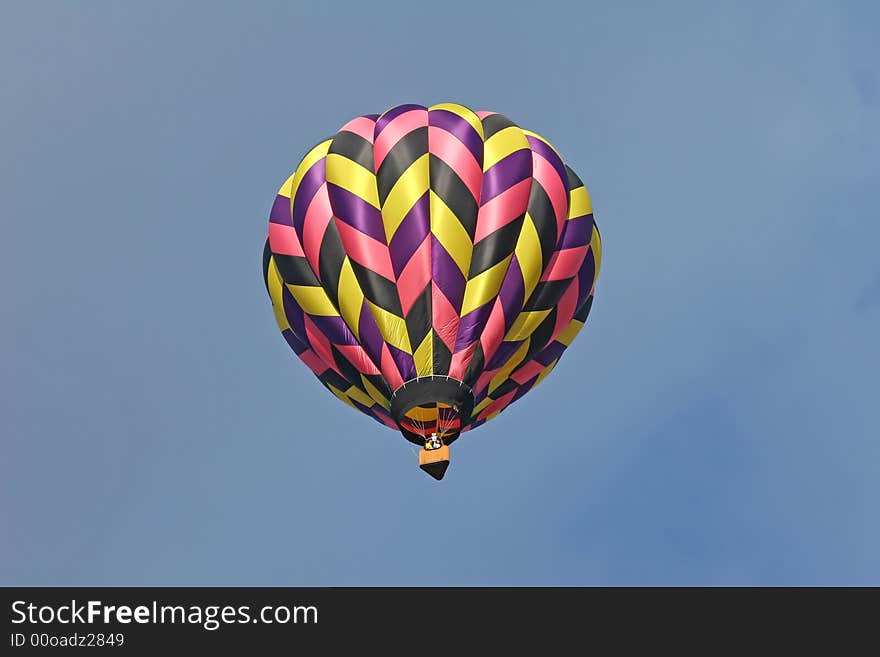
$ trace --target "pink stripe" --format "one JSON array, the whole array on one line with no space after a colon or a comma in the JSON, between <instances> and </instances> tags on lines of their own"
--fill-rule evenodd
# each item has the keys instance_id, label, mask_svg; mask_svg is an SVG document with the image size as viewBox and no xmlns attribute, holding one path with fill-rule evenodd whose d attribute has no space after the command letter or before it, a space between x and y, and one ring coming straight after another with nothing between
<instances>
[{"instance_id":1,"label":"pink stripe","mask_svg":"<svg viewBox=\"0 0 880 657\"><path fill-rule=\"evenodd\" d=\"M485 362L488 363L494 355L503 339L506 330L504 313L502 304L496 299L490 315L484 328L480 339L482 346Z\"/></svg>"},{"instance_id":2,"label":"pink stripe","mask_svg":"<svg viewBox=\"0 0 880 657\"><path fill-rule=\"evenodd\" d=\"M588 245L581 246L554 252L540 280L543 281L552 281L568 279L576 276L582 265L589 247Z\"/></svg>"},{"instance_id":3,"label":"pink stripe","mask_svg":"<svg viewBox=\"0 0 880 657\"><path fill-rule=\"evenodd\" d=\"M579 287L577 279L574 279L557 304L557 315L556 324L548 344L552 343L567 326L572 320L577 308L577 302L579 294Z\"/></svg>"},{"instance_id":4,"label":"pink stripe","mask_svg":"<svg viewBox=\"0 0 880 657\"><path fill-rule=\"evenodd\" d=\"M391 428L397 430L399 429L398 425L394 421L387 413L380 409L372 409L375 415L382 423Z\"/></svg>"},{"instance_id":5,"label":"pink stripe","mask_svg":"<svg viewBox=\"0 0 880 657\"><path fill-rule=\"evenodd\" d=\"M429 151L449 165L467 186L475 200L479 201L482 182L482 168L468 148L451 133L441 128L431 125L428 130L428 137Z\"/></svg>"},{"instance_id":6,"label":"pink stripe","mask_svg":"<svg viewBox=\"0 0 880 657\"><path fill-rule=\"evenodd\" d=\"M341 374L334 360L330 346L329 340L320 331L307 314L304 314L304 323L308 340L313 350L326 364L337 372Z\"/></svg>"},{"instance_id":7,"label":"pink stripe","mask_svg":"<svg viewBox=\"0 0 880 657\"><path fill-rule=\"evenodd\" d=\"M525 212L528 206L528 202L532 179L528 178L514 185L489 201L479 209L474 240L475 244L520 216Z\"/></svg>"},{"instance_id":8,"label":"pink stripe","mask_svg":"<svg viewBox=\"0 0 880 657\"><path fill-rule=\"evenodd\" d=\"M496 112L490 111L479 111L475 113L481 121L482 120L491 115L496 114Z\"/></svg>"},{"instance_id":9,"label":"pink stripe","mask_svg":"<svg viewBox=\"0 0 880 657\"><path fill-rule=\"evenodd\" d=\"M404 316L409 312L418 297L431 279L431 234L425 237L422 243L410 259L397 281L397 286L400 296L401 305ZM420 345L411 345L414 350Z\"/></svg>"},{"instance_id":10,"label":"pink stripe","mask_svg":"<svg viewBox=\"0 0 880 657\"><path fill-rule=\"evenodd\" d=\"M474 389L476 393L480 393L484 391L488 386L494 376L499 372L498 368L493 370L488 370L483 372L477 380L476 384Z\"/></svg>"},{"instance_id":11,"label":"pink stripe","mask_svg":"<svg viewBox=\"0 0 880 657\"><path fill-rule=\"evenodd\" d=\"M329 368L326 363L317 356L313 350L309 349L298 355L301 360L317 375L319 376L328 370Z\"/></svg>"},{"instance_id":12,"label":"pink stripe","mask_svg":"<svg viewBox=\"0 0 880 657\"><path fill-rule=\"evenodd\" d=\"M368 142L373 143L375 124L374 120L362 116L351 120L342 127L340 131L347 131L358 135L367 140Z\"/></svg>"},{"instance_id":13,"label":"pink stripe","mask_svg":"<svg viewBox=\"0 0 880 657\"><path fill-rule=\"evenodd\" d=\"M449 375L454 378L463 379L471 360L477 344L477 342L474 342L469 345L460 351L453 353L450 366Z\"/></svg>"},{"instance_id":14,"label":"pink stripe","mask_svg":"<svg viewBox=\"0 0 880 657\"><path fill-rule=\"evenodd\" d=\"M416 109L405 112L397 117L387 124L380 134L376 136L374 144L374 166L377 173L382 162L388 153L399 140L414 129L428 125L428 114L427 110Z\"/></svg>"},{"instance_id":15,"label":"pink stripe","mask_svg":"<svg viewBox=\"0 0 880 657\"><path fill-rule=\"evenodd\" d=\"M561 236L563 226L568 214L568 193L565 181L561 180L555 168L540 154L532 151L533 167L533 177L544 189L549 195L557 220L557 235Z\"/></svg>"},{"instance_id":16,"label":"pink stripe","mask_svg":"<svg viewBox=\"0 0 880 657\"><path fill-rule=\"evenodd\" d=\"M396 364L391 354L387 344L383 342L381 356L381 368L383 376L389 384L393 392L404 383Z\"/></svg>"},{"instance_id":17,"label":"pink stripe","mask_svg":"<svg viewBox=\"0 0 880 657\"><path fill-rule=\"evenodd\" d=\"M298 236L294 227L270 222L269 225L269 241L272 252L277 254L304 257L304 253Z\"/></svg>"},{"instance_id":18,"label":"pink stripe","mask_svg":"<svg viewBox=\"0 0 880 657\"><path fill-rule=\"evenodd\" d=\"M336 345L336 347L355 367L360 372L370 375L380 374L379 370L360 345Z\"/></svg>"},{"instance_id":19,"label":"pink stripe","mask_svg":"<svg viewBox=\"0 0 880 657\"><path fill-rule=\"evenodd\" d=\"M542 371L546 366L535 360L533 360L512 374L510 378L518 383L518 384L523 385Z\"/></svg>"},{"instance_id":20,"label":"pink stripe","mask_svg":"<svg viewBox=\"0 0 880 657\"><path fill-rule=\"evenodd\" d=\"M337 217L335 222L340 234L342 244L348 256L358 263L390 280L395 279L389 251L387 245L359 231Z\"/></svg>"},{"instance_id":21,"label":"pink stripe","mask_svg":"<svg viewBox=\"0 0 880 657\"><path fill-rule=\"evenodd\" d=\"M327 226L333 216L326 182L318 190L309 205L303 223L302 243L304 252L316 276L320 277L319 260L320 246L326 231Z\"/></svg>"},{"instance_id":22,"label":"pink stripe","mask_svg":"<svg viewBox=\"0 0 880 657\"><path fill-rule=\"evenodd\" d=\"M452 353L457 335L458 328L460 320L457 312L435 282L432 286L432 302L433 328L442 341Z\"/></svg>"},{"instance_id":23,"label":"pink stripe","mask_svg":"<svg viewBox=\"0 0 880 657\"><path fill-rule=\"evenodd\" d=\"M484 419L493 414L504 409L512 400L517 391L513 390L492 403L478 415L478 419Z\"/></svg>"}]
</instances>

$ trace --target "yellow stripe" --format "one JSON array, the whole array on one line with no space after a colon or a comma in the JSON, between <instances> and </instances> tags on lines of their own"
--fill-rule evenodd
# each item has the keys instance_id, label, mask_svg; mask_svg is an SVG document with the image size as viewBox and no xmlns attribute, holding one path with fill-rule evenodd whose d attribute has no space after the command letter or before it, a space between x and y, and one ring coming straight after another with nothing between
<instances>
[{"instance_id":1,"label":"yellow stripe","mask_svg":"<svg viewBox=\"0 0 880 657\"><path fill-rule=\"evenodd\" d=\"M357 408L348 397L346 394L330 384L326 384L329 390L337 397L348 405L358 410Z\"/></svg>"},{"instance_id":2,"label":"yellow stripe","mask_svg":"<svg viewBox=\"0 0 880 657\"><path fill-rule=\"evenodd\" d=\"M479 135L481 139L484 139L484 132L482 123L478 116L473 111L466 107L455 103L442 103L429 107L429 110L445 110L455 114L469 123Z\"/></svg>"},{"instance_id":3,"label":"yellow stripe","mask_svg":"<svg viewBox=\"0 0 880 657\"><path fill-rule=\"evenodd\" d=\"M498 162L512 153L521 149L529 149L529 143L523 131L518 126L510 126L492 135L485 143L484 152L483 171L486 171Z\"/></svg>"},{"instance_id":4,"label":"yellow stripe","mask_svg":"<svg viewBox=\"0 0 880 657\"><path fill-rule=\"evenodd\" d=\"M381 391L377 388L367 379L365 375L361 374L360 376L364 388L371 398L386 410L390 410L390 401L383 395Z\"/></svg>"},{"instance_id":5,"label":"yellow stripe","mask_svg":"<svg viewBox=\"0 0 880 657\"><path fill-rule=\"evenodd\" d=\"M339 311L343 319L355 337L359 339L359 322L364 296L347 256L343 261L341 269L338 287Z\"/></svg>"},{"instance_id":6,"label":"yellow stripe","mask_svg":"<svg viewBox=\"0 0 880 657\"><path fill-rule=\"evenodd\" d=\"M283 282L274 257L271 257L267 274L267 280L269 292L272 303L275 320L281 331L290 328L284 309L282 297Z\"/></svg>"},{"instance_id":7,"label":"yellow stripe","mask_svg":"<svg viewBox=\"0 0 880 657\"><path fill-rule=\"evenodd\" d=\"M395 182L381 209L387 239L389 244L400 224L415 204L429 188L429 154L425 153L409 166L406 170Z\"/></svg>"},{"instance_id":8,"label":"yellow stripe","mask_svg":"<svg viewBox=\"0 0 880 657\"><path fill-rule=\"evenodd\" d=\"M522 340L530 336L544 319L551 313L552 309L535 311L524 311L519 314L505 337L505 341L515 341Z\"/></svg>"},{"instance_id":9,"label":"yellow stripe","mask_svg":"<svg viewBox=\"0 0 880 657\"><path fill-rule=\"evenodd\" d=\"M287 287L294 297L305 313L315 316L338 316L338 313L327 295L326 291L322 287L316 286L290 285L288 283Z\"/></svg>"},{"instance_id":10,"label":"yellow stripe","mask_svg":"<svg viewBox=\"0 0 880 657\"><path fill-rule=\"evenodd\" d=\"M513 255L513 253L497 264L467 281L462 306L461 317L480 307L497 296Z\"/></svg>"},{"instance_id":11,"label":"yellow stripe","mask_svg":"<svg viewBox=\"0 0 880 657\"><path fill-rule=\"evenodd\" d=\"M373 315L380 332L387 343L409 354L412 354L406 324L403 319L389 312L367 300L367 303Z\"/></svg>"},{"instance_id":12,"label":"yellow stripe","mask_svg":"<svg viewBox=\"0 0 880 657\"><path fill-rule=\"evenodd\" d=\"M278 191L278 195L285 196L283 197L291 198L291 192L295 176L295 172L289 176L285 182Z\"/></svg>"},{"instance_id":13,"label":"yellow stripe","mask_svg":"<svg viewBox=\"0 0 880 657\"><path fill-rule=\"evenodd\" d=\"M528 130L523 130L524 134L530 136L539 140L547 146L562 160L561 156L554 146L546 139L540 135L532 131Z\"/></svg>"},{"instance_id":14,"label":"yellow stripe","mask_svg":"<svg viewBox=\"0 0 880 657\"><path fill-rule=\"evenodd\" d=\"M378 209L379 203L376 179L375 174L358 163L339 154L329 153L326 158L326 177L327 181L345 189Z\"/></svg>"},{"instance_id":15,"label":"yellow stripe","mask_svg":"<svg viewBox=\"0 0 880 657\"><path fill-rule=\"evenodd\" d=\"M503 382L507 380L512 372L522 361L527 353L530 341L526 340L507 361L493 378L490 383L488 391L490 393L499 387Z\"/></svg>"},{"instance_id":16,"label":"yellow stripe","mask_svg":"<svg viewBox=\"0 0 880 657\"><path fill-rule=\"evenodd\" d=\"M430 203L430 214L431 232L450 255L466 279L473 251L473 243L466 230L458 219L441 198L431 191L429 199Z\"/></svg>"},{"instance_id":17,"label":"yellow stripe","mask_svg":"<svg viewBox=\"0 0 880 657\"><path fill-rule=\"evenodd\" d=\"M480 403L476 405L472 411L474 415L478 414L480 412L490 405L495 400L487 396Z\"/></svg>"},{"instance_id":18,"label":"yellow stripe","mask_svg":"<svg viewBox=\"0 0 880 657\"><path fill-rule=\"evenodd\" d=\"M541 245L538 232L529 213L527 211L517 243L515 251L522 272L524 284L524 299L529 299L541 276L543 266Z\"/></svg>"},{"instance_id":19,"label":"yellow stripe","mask_svg":"<svg viewBox=\"0 0 880 657\"><path fill-rule=\"evenodd\" d=\"M329 139L314 147L303 159L297 168L290 190L290 197L294 198L302 179L312 166L326 156L333 139Z\"/></svg>"},{"instance_id":20,"label":"yellow stripe","mask_svg":"<svg viewBox=\"0 0 880 657\"><path fill-rule=\"evenodd\" d=\"M573 319L560 333L557 337L556 340L564 345L569 346L579 332L583 327L584 323L577 319Z\"/></svg>"},{"instance_id":21,"label":"yellow stripe","mask_svg":"<svg viewBox=\"0 0 880 657\"><path fill-rule=\"evenodd\" d=\"M419 376L433 375L433 330L429 330L422 343L418 346L413 355L414 363Z\"/></svg>"},{"instance_id":22,"label":"yellow stripe","mask_svg":"<svg viewBox=\"0 0 880 657\"><path fill-rule=\"evenodd\" d=\"M345 391L346 395L353 400L358 402L368 407L372 407L375 401L363 391L353 385Z\"/></svg>"},{"instance_id":23,"label":"yellow stripe","mask_svg":"<svg viewBox=\"0 0 880 657\"><path fill-rule=\"evenodd\" d=\"M590 247L593 253L595 264L595 272L593 282L594 286L597 279L601 265L602 255L602 243L597 229L594 225L593 233L591 239Z\"/></svg>"},{"instance_id":24,"label":"yellow stripe","mask_svg":"<svg viewBox=\"0 0 880 657\"><path fill-rule=\"evenodd\" d=\"M575 218L592 213L591 201L588 193L584 185L570 190L570 205L568 219Z\"/></svg>"}]
</instances>

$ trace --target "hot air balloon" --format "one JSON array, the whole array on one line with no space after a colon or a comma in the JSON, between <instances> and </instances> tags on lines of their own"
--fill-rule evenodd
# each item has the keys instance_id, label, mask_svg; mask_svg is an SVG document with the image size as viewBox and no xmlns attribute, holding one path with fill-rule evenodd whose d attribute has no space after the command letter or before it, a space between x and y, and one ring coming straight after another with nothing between
<instances>
[{"instance_id":1,"label":"hot air balloon","mask_svg":"<svg viewBox=\"0 0 880 657\"><path fill-rule=\"evenodd\" d=\"M345 403L398 432L420 448L419 467L441 480L449 464L449 446L463 433L489 421L543 380L553 369L589 315L601 259L601 243L586 187L549 142L497 113L473 110L458 104L444 103L428 107L410 103L350 120L333 136L312 147L281 187L272 206L263 256L264 279L283 338L326 388Z\"/></svg>"}]
</instances>

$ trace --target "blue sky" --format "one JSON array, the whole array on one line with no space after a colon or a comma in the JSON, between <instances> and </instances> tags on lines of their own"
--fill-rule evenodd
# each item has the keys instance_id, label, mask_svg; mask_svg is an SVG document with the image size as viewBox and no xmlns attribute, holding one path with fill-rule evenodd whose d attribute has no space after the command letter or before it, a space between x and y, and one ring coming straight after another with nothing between
<instances>
[{"instance_id":1,"label":"blue sky","mask_svg":"<svg viewBox=\"0 0 880 657\"><path fill-rule=\"evenodd\" d=\"M0 583L22 585L549 585L880 584L880 348L880 271L877 191L880 187L880 13L875 3L553 3L306 3L4 3L0 9L0 272L3 288L0 495ZM352 117L408 101L429 104L450 100L501 112L555 143L589 188L604 241L603 265L590 322L549 379L497 419L455 443L450 471L440 485L418 470L414 450L400 437L341 405L294 358L275 327L260 275L261 248L273 195L306 150Z\"/></svg>"}]
</instances>

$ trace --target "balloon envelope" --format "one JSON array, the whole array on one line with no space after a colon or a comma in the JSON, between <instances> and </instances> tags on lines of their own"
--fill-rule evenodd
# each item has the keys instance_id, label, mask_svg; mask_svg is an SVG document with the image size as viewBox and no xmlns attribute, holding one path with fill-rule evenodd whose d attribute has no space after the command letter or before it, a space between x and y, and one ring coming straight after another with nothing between
<instances>
[{"instance_id":1,"label":"balloon envelope","mask_svg":"<svg viewBox=\"0 0 880 657\"><path fill-rule=\"evenodd\" d=\"M546 140L494 112L475 112L459 104L445 103L433 106L399 105L380 115L359 115L309 151L279 190L272 208L263 258L263 273L278 325L291 348L329 390L343 402L395 430L417 445L450 444L462 433L493 418L546 377L586 321L601 260L601 243L586 187Z\"/></svg>"}]
</instances>

